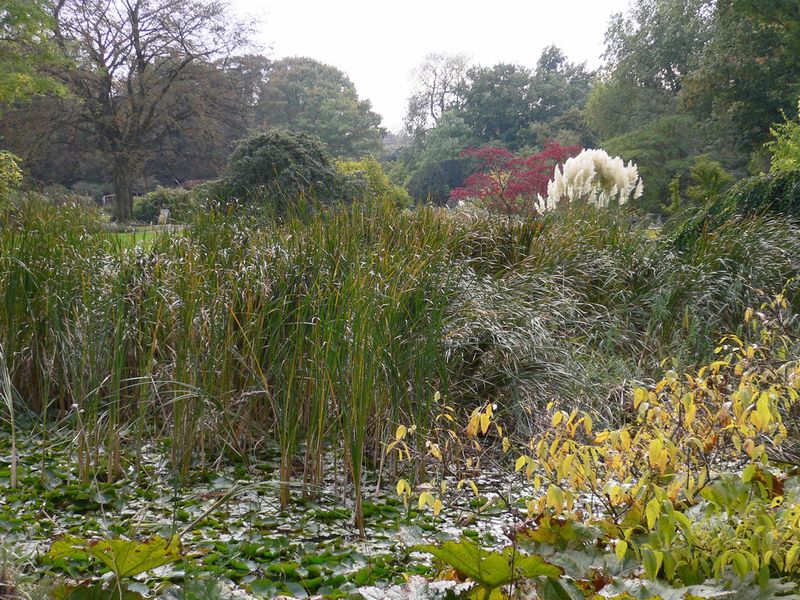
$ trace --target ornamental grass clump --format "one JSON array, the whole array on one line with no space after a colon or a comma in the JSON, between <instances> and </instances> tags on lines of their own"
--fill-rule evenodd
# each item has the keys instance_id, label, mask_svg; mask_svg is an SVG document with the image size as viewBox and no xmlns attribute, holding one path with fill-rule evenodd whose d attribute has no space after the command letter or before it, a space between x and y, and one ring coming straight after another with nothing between
<instances>
[{"instance_id":1,"label":"ornamental grass clump","mask_svg":"<svg viewBox=\"0 0 800 600\"><path fill-rule=\"evenodd\" d=\"M605 208L615 202L620 206L632 199L641 198L643 191L643 184L636 165L631 161L626 165L620 157L612 157L600 149L585 149L577 156L567 159L560 168L556 166L553 178L547 185L547 198L538 196L537 211L541 213L548 212L563 204L571 205L576 204Z\"/></svg>"}]
</instances>

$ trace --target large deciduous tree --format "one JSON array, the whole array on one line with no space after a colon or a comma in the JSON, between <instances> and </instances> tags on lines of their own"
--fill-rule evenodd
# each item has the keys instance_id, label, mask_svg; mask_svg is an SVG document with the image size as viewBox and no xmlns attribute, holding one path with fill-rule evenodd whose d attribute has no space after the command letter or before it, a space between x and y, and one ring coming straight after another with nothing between
<instances>
[{"instance_id":1,"label":"large deciduous tree","mask_svg":"<svg viewBox=\"0 0 800 600\"><path fill-rule=\"evenodd\" d=\"M758 150L768 137L771 124L782 119L781 110L793 116L800 91L800 4L795 0L717 0L714 16L714 36L703 51L698 69L690 75L685 96L687 101L693 108L708 111L717 122L732 124L737 130L738 144L744 153Z\"/></svg>"},{"instance_id":2,"label":"large deciduous tree","mask_svg":"<svg viewBox=\"0 0 800 600\"><path fill-rule=\"evenodd\" d=\"M606 48L604 56L616 77L640 86L660 89L674 95L680 91L685 76L696 66L700 53L711 37L714 0L636 0L626 15L614 14L606 34Z\"/></svg>"},{"instance_id":3,"label":"large deciduous tree","mask_svg":"<svg viewBox=\"0 0 800 600\"><path fill-rule=\"evenodd\" d=\"M242 44L246 30L231 19L225 4L219 0L50 0L54 40L71 63L56 74L71 92L58 115L59 124L90 135L104 158L112 177L116 196L113 215L120 221L131 219L133 182L145 163L148 155L195 113L192 105L182 102L198 73L197 64L220 58Z\"/></svg>"},{"instance_id":4,"label":"large deciduous tree","mask_svg":"<svg viewBox=\"0 0 800 600\"><path fill-rule=\"evenodd\" d=\"M384 132L380 127L381 117L373 111L369 100L359 99L355 86L341 70L309 58L291 57L272 63L260 88L256 112L256 126L262 128L274 127L311 134L322 140L334 156L351 159L379 153L383 148L382 140Z\"/></svg>"},{"instance_id":5,"label":"large deciduous tree","mask_svg":"<svg viewBox=\"0 0 800 600\"><path fill-rule=\"evenodd\" d=\"M553 45L543 49L531 81L533 104L533 121L550 122L561 118L570 111L584 106L589 93L594 73L586 69L585 64L570 62L562 50Z\"/></svg>"},{"instance_id":6,"label":"large deciduous tree","mask_svg":"<svg viewBox=\"0 0 800 600\"><path fill-rule=\"evenodd\" d=\"M549 139L586 140L587 128L580 113L585 104L593 75L583 64L569 62L563 52L554 45L544 49L533 71L519 65L499 64L489 68L474 68L469 71L469 84L463 94L463 117L478 138L485 142L499 142L513 151L528 146L541 146Z\"/></svg>"},{"instance_id":7,"label":"large deciduous tree","mask_svg":"<svg viewBox=\"0 0 800 600\"><path fill-rule=\"evenodd\" d=\"M600 79L593 88L587 103L587 121L603 139L616 136L638 129L651 120L675 113L679 108L678 96L685 84L687 78L697 66L703 50L711 38L713 30L713 2L709 0L634 0L627 14L613 14L606 33L604 58L608 61Z\"/></svg>"},{"instance_id":8,"label":"large deciduous tree","mask_svg":"<svg viewBox=\"0 0 800 600\"><path fill-rule=\"evenodd\" d=\"M482 67L470 69L469 76L471 83L465 94L463 117L476 136L485 142L498 141L510 149L516 149L525 144L519 133L525 131L532 122L532 111L535 100L532 95L531 72L523 66L508 64L498 64L490 68Z\"/></svg>"},{"instance_id":9,"label":"large deciduous tree","mask_svg":"<svg viewBox=\"0 0 800 600\"><path fill-rule=\"evenodd\" d=\"M423 62L412 72L413 92L409 99L406 120L406 128L412 132L424 131L437 125L445 112L462 107L467 86L467 74L469 67L469 58L462 54L452 54L430 53L424 57Z\"/></svg>"},{"instance_id":10,"label":"large deciduous tree","mask_svg":"<svg viewBox=\"0 0 800 600\"><path fill-rule=\"evenodd\" d=\"M148 150L133 187L134 194L146 191L155 183L170 186L190 180L215 179L225 167L227 160L237 141L245 137L252 126L252 105L257 94L255 90L263 78L268 61L260 56L245 55L220 59L213 62L197 61L191 65L170 92L172 106L181 106L188 113L157 145ZM26 171L33 179L43 183L70 186L83 193L90 191L96 196L112 192L105 151L93 128L82 126L78 128L67 117L78 112L82 101L78 98L38 95L28 102L5 109L0 125L0 136L5 146L23 158Z\"/></svg>"}]
</instances>

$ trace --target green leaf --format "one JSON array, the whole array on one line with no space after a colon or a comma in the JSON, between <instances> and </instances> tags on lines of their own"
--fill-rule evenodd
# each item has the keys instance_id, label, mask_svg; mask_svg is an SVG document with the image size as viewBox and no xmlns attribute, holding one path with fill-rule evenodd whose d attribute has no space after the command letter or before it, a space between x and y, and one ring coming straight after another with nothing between
<instances>
[{"instance_id":1,"label":"green leaf","mask_svg":"<svg viewBox=\"0 0 800 600\"><path fill-rule=\"evenodd\" d=\"M61 584L52 590L49 597L55 600L143 600L145 597L131 590L123 589L121 597L119 591L116 586L110 586L105 589L100 581L91 585L82 585L72 586L65 584Z\"/></svg>"},{"instance_id":2,"label":"green leaf","mask_svg":"<svg viewBox=\"0 0 800 600\"><path fill-rule=\"evenodd\" d=\"M548 578L537 586L538 597L542 600L584 600L584 595L577 587L570 582L553 578Z\"/></svg>"},{"instance_id":3,"label":"green leaf","mask_svg":"<svg viewBox=\"0 0 800 600\"><path fill-rule=\"evenodd\" d=\"M154 537L144 542L122 539L87 540L76 537L66 537L53 543L49 553L52 558L82 558L88 555L102 562L120 579L134 576L181 559L181 546L178 536L174 536L169 540L159 537Z\"/></svg>"},{"instance_id":4,"label":"green leaf","mask_svg":"<svg viewBox=\"0 0 800 600\"><path fill-rule=\"evenodd\" d=\"M449 541L439 546L428 545L416 546L414 550L430 553L462 574L489 590L512 582L519 578L535 578L540 577L559 578L563 572L561 568L545 561L539 554L524 554L510 546L498 551L487 551L468 538L462 538L459 542Z\"/></svg>"},{"instance_id":5,"label":"green leaf","mask_svg":"<svg viewBox=\"0 0 800 600\"><path fill-rule=\"evenodd\" d=\"M615 549L615 554L619 562L623 561L628 548L628 544L625 540L621 540L617 542Z\"/></svg>"},{"instance_id":6,"label":"green leaf","mask_svg":"<svg viewBox=\"0 0 800 600\"><path fill-rule=\"evenodd\" d=\"M284 585L294 598L307 598L308 594L304 587L298 583L294 582L286 582Z\"/></svg>"},{"instance_id":7,"label":"green leaf","mask_svg":"<svg viewBox=\"0 0 800 600\"><path fill-rule=\"evenodd\" d=\"M744 555L738 552L736 552L731 555L730 560L734 571L739 578L742 579L747 575L749 569L748 567L748 563Z\"/></svg>"},{"instance_id":8,"label":"green leaf","mask_svg":"<svg viewBox=\"0 0 800 600\"><path fill-rule=\"evenodd\" d=\"M55 560L66 559L85 560L88 556L85 547L86 539L71 536L67 536L53 542L49 551L49 557Z\"/></svg>"},{"instance_id":9,"label":"green leaf","mask_svg":"<svg viewBox=\"0 0 800 600\"><path fill-rule=\"evenodd\" d=\"M642 550L642 560L646 575L648 579L655 580L660 569L663 558L663 552L655 551L645 546Z\"/></svg>"}]
</instances>

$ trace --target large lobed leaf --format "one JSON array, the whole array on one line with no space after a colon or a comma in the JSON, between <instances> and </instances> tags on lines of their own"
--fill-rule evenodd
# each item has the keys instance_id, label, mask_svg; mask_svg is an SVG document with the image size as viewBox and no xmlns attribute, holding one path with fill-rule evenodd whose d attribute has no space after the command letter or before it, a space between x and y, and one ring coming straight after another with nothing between
<instances>
[{"instance_id":1,"label":"large lobed leaf","mask_svg":"<svg viewBox=\"0 0 800 600\"><path fill-rule=\"evenodd\" d=\"M520 578L537 578L542 576L555 579L559 578L563 572L561 568L544 560L541 556L534 554L525 554L511 546L498 551L487 551L468 538L463 538L459 541L448 541L439 546L428 545L416 546L415 550L430 553L463 575L478 583L484 588L491 589L511 583Z\"/></svg>"},{"instance_id":2,"label":"large lobed leaf","mask_svg":"<svg viewBox=\"0 0 800 600\"><path fill-rule=\"evenodd\" d=\"M131 577L181 559L181 545L178 536L167 539L156 536L143 542L118 538L114 539L90 540L69 536L53 542L49 553L51 558L81 558L87 555L101 561L119 578Z\"/></svg>"}]
</instances>

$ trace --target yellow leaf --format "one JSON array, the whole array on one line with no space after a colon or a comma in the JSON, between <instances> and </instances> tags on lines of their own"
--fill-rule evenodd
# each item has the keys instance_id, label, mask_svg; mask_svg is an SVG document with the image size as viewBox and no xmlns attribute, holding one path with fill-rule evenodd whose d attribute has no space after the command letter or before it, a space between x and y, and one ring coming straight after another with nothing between
<instances>
[{"instance_id":1,"label":"yellow leaf","mask_svg":"<svg viewBox=\"0 0 800 600\"><path fill-rule=\"evenodd\" d=\"M399 425L396 430L395 437L395 439L399 441L403 439L407 433L407 428L403 425Z\"/></svg>"},{"instance_id":2,"label":"yellow leaf","mask_svg":"<svg viewBox=\"0 0 800 600\"><path fill-rule=\"evenodd\" d=\"M519 472L525 465L526 461L526 457L521 455L522 456L519 456L515 463L515 472Z\"/></svg>"},{"instance_id":3,"label":"yellow leaf","mask_svg":"<svg viewBox=\"0 0 800 600\"><path fill-rule=\"evenodd\" d=\"M490 415L487 411L481 414L480 419L481 432L485 435L487 433L490 423Z\"/></svg>"},{"instance_id":4,"label":"yellow leaf","mask_svg":"<svg viewBox=\"0 0 800 600\"><path fill-rule=\"evenodd\" d=\"M553 509L556 514L560 514L562 512L564 503L564 495L562 490L558 486L551 484L548 488L546 498L547 506Z\"/></svg>"},{"instance_id":5,"label":"yellow leaf","mask_svg":"<svg viewBox=\"0 0 800 600\"><path fill-rule=\"evenodd\" d=\"M611 434L609 431L606 430L599 433L594 440L595 444L602 444L609 438Z\"/></svg>"},{"instance_id":6,"label":"yellow leaf","mask_svg":"<svg viewBox=\"0 0 800 600\"><path fill-rule=\"evenodd\" d=\"M624 558L628 548L628 544L625 540L621 540L617 542L615 549L615 554L618 560L618 561L622 562Z\"/></svg>"},{"instance_id":7,"label":"yellow leaf","mask_svg":"<svg viewBox=\"0 0 800 600\"><path fill-rule=\"evenodd\" d=\"M756 411L760 421L760 430L767 430L772 419L770 409L768 394L762 393L758 399Z\"/></svg>"},{"instance_id":8,"label":"yellow leaf","mask_svg":"<svg viewBox=\"0 0 800 600\"><path fill-rule=\"evenodd\" d=\"M479 423L479 418L478 414L474 414L470 419L466 429L466 433L468 437L475 437L477 434Z\"/></svg>"},{"instance_id":9,"label":"yellow leaf","mask_svg":"<svg viewBox=\"0 0 800 600\"><path fill-rule=\"evenodd\" d=\"M419 495L418 506L421 510L426 504L433 504L434 499L431 493L426 491Z\"/></svg>"},{"instance_id":10,"label":"yellow leaf","mask_svg":"<svg viewBox=\"0 0 800 600\"><path fill-rule=\"evenodd\" d=\"M574 459L574 455L569 454L565 457L561 466L562 477L567 477L571 472L572 463Z\"/></svg>"},{"instance_id":11,"label":"yellow leaf","mask_svg":"<svg viewBox=\"0 0 800 600\"><path fill-rule=\"evenodd\" d=\"M792 568L797 560L798 554L800 551L800 545L794 543L789 550L786 555L785 562L785 571L791 571Z\"/></svg>"},{"instance_id":12,"label":"yellow leaf","mask_svg":"<svg viewBox=\"0 0 800 600\"><path fill-rule=\"evenodd\" d=\"M621 444L624 450L630 450L631 446L631 440L629 432L625 429L621 429L619 432L619 436Z\"/></svg>"},{"instance_id":13,"label":"yellow leaf","mask_svg":"<svg viewBox=\"0 0 800 600\"><path fill-rule=\"evenodd\" d=\"M528 461L527 462L527 466L525 472L526 478L530 479L532 475L535 468L535 464L534 461L530 460Z\"/></svg>"},{"instance_id":14,"label":"yellow leaf","mask_svg":"<svg viewBox=\"0 0 800 600\"><path fill-rule=\"evenodd\" d=\"M442 503L440 499L436 497L433 504L433 508L434 516L438 516L440 514L442 507Z\"/></svg>"},{"instance_id":15,"label":"yellow leaf","mask_svg":"<svg viewBox=\"0 0 800 600\"><path fill-rule=\"evenodd\" d=\"M396 489L398 496L403 496L405 493L410 492L410 486L406 480L400 479L397 483Z\"/></svg>"},{"instance_id":16,"label":"yellow leaf","mask_svg":"<svg viewBox=\"0 0 800 600\"><path fill-rule=\"evenodd\" d=\"M480 496L478 489L474 481L470 480L469 479L469 484L474 494L478 499Z\"/></svg>"},{"instance_id":17,"label":"yellow leaf","mask_svg":"<svg viewBox=\"0 0 800 600\"><path fill-rule=\"evenodd\" d=\"M688 429L695 419L697 407L693 402L686 411L685 420L685 425Z\"/></svg>"},{"instance_id":18,"label":"yellow leaf","mask_svg":"<svg viewBox=\"0 0 800 600\"><path fill-rule=\"evenodd\" d=\"M504 453L507 453L510 449L511 445L509 440L508 437L503 437L502 440L502 448ZM516 469L514 470L518 470L520 469Z\"/></svg>"},{"instance_id":19,"label":"yellow leaf","mask_svg":"<svg viewBox=\"0 0 800 600\"><path fill-rule=\"evenodd\" d=\"M637 409L641 403L645 401L648 397L648 391L643 388L634 388L634 409Z\"/></svg>"},{"instance_id":20,"label":"yellow leaf","mask_svg":"<svg viewBox=\"0 0 800 600\"><path fill-rule=\"evenodd\" d=\"M652 530L660 514L661 510L661 504L657 499L653 498L653 499L649 501L646 507L646 515L648 526L648 528Z\"/></svg>"},{"instance_id":21,"label":"yellow leaf","mask_svg":"<svg viewBox=\"0 0 800 600\"><path fill-rule=\"evenodd\" d=\"M658 439L653 439L649 445L649 463L652 468L656 468L660 464L662 451L663 449L661 441Z\"/></svg>"},{"instance_id":22,"label":"yellow leaf","mask_svg":"<svg viewBox=\"0 0 800 600\"><path fill-rule=\"evenodd\" d=\"M559 411L555 412L552 418L552 426L555 427L563 420L564 415L562 411Z\"/></svg>"}]
</instances>

